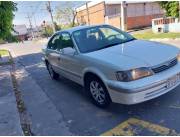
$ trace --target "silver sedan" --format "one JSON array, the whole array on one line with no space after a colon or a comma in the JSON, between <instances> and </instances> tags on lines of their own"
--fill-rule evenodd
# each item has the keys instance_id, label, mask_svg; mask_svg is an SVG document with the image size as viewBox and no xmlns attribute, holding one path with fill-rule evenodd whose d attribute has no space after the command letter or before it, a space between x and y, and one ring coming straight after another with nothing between
<instances>
[{"instance_id":1,"label":"silver sedan","mask_svg":"<svg viewBox=\"0 0 180 137\"><path fill-rule=\"evenodd\" d=\"M85 90L91 98L94 103L100 107L106 107L112 102L127 104L134 104L146 101L157 97L170 91L180 84L180 53L178 48L172 46L159 43L136 39L129 34L109 25L97 25L95 26L81 26L57 32L52 36L46 46L43 50L45 63L52 79L58 79L59 75L65 77L85 87Z\"/></svg>"}]
</instances>

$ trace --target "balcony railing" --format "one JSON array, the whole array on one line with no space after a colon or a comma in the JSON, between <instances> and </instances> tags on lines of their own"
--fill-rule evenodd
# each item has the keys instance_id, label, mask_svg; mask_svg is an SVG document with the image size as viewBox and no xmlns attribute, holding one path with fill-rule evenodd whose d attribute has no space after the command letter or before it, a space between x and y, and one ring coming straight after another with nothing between
<instances>
[{"instance_id":1,"label":"balcony railing","mask_svg":"<svg viewBox=\"0 0 180 137\"><path fill-rule=\"evenodd\" d=\"M162 18L152 19L153 24L155 25L159 25L168 24L175 23L176 21L176 19L177 19L178 22L180 22L180 19L174 18L175 17L169 17L165 18Z\"/></svg>"}]
</instances>

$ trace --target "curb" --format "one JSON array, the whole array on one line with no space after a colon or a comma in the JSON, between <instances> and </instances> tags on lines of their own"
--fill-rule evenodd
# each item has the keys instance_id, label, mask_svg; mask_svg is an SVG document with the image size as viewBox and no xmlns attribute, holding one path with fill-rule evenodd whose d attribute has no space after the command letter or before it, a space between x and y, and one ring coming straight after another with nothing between
<instances>
[{"instance_id":1,"label":"curb","mask_svg":"<svg viewBox=\"0 0 180 137\"><path fill-rule=\"evenodd\" d=\"M161 39L148 39L151 41L163 41L176 40L174 41L178 40L176 41L180 40L180 38L173 38L175 39L171 38L163 38Z\"/></svg>"},{"instance_id":2,"label":"curb","mask_svg":"<svg viewBox=\"0 0 180 137\"><path fill-rule=\"evenodd\" d=\"M6 133L6 135L20 135L20 136L24 135L24 133L22 129L21 122L20 114L18 109L18 105L17 101L16 94L14 91L14 86L12 74L13 71L12 66L13 64L10 52L8 58L8 59L10 63L8 64L3 64L3 65L2 70L3 68L3 67L8 68L5 72L7 71L8 72L8 76L6 78L5 84L6 85L2 87L7 87L1 91L3 94L3 91L7 91L5 92L8 93L8 97L4 96L1 96L1 106L3 103L7 103L5 104L7 108L4 108L2 112L4 112L8 111L7 118L9 125L8 125L7 129L13 125L13 127L7 132L6 130L2 131L1 135L3 135L3 133ZM5 128L7 124L2 125L3 123L2 121L1 126L1 128L2 130L4 126ZM12 122L12 117L14 117L13 121ZM8 110L10 106L11 110ZM4 116L2 115L1 120ZM2 75L4 73L4 69L3 71ZM3 98L6 98L4 101ZM7 81L10 83L6 83ZM10 119L8 119L9 116ZM12 128L15 127L17 128ZM3 77L2 79L4 79Z\"/></svg>"},{"instance_id":3,"label":"curb","mask_svg":"<svg viewBox=\"0 0 180 137\"><path fill-rule=\"evenodd\" d=\"M33 135L30 129L30 125L28 120L27 120L28 118L25 106L24 107L24 102L22 98L21 91L19 91L19 88L18 83L16 78L15 69L15 60L13 60L13 57L16 57L15 53L11 50L7 50L9 51L9 57L12 62L12 70L10 72L11 77L12 81L13 88L14 94L16 101L16 105L19 116L21 131L22 129L22 135L26 136L29 135L27 136Z\"/></svg>"},{"instance_id":4,"label":"curb","mask_svg":"<svg viewBox=\"0 0 180 137\"><path fill-rule=\"evenodd\" d=\"M14 60L15 64L15 70L19 76L23 76L23 79L20 79L19 89L21 92L25 106L27 109L28 117L30 120L30 132L34 135L73 135L70 130L66 123L65 123L63 119L63 115L56 108L56 107L51 101L41 88L31 76L29 72L27 72L25 68L19 61L19 57L15 55L14 51L10 50L8 51L11 51L14 58L17 58ZM16 78L19 84L18 75L17 76L16 74ZM33 89L32 87L33 84ZM45 106L47 107L42 107Z\"/></svg>"}]
</instances>

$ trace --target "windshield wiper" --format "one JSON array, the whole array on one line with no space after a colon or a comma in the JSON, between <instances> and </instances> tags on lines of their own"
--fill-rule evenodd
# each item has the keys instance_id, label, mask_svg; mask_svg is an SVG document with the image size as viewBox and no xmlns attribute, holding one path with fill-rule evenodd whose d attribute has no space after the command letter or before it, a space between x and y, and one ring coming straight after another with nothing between
<instances>
[{"instance_id":1,"label":"windshield wiper","mask_svg":"<svg viewBox=\"0 0 180 137\"><path fill-rule=\"evenodd\" d=\"M119 44L122 44L118 42L118 43L109 44L105 46L98 49L96 50L99 50L111 47Z\"/></svg>"},{"instance_id":2,"label":"windshield wiper","mask_svg":"<svg viewBox=\"0 0 180 137\"><path fill-rule=\"evenodd\" d=\"M137 39L135 38L133 38L124 42L123 43L129 42Z\"/></svg>"}]
</instances>

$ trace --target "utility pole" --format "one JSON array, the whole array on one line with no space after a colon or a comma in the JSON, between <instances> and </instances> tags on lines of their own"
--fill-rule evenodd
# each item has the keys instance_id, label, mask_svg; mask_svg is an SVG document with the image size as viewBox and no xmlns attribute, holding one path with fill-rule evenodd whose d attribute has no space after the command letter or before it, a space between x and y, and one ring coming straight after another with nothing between
<instances>
[{"instance_id":1,"label":"utility pole","mask_svg":"<svg viewBox=\"0 0 180 137\"><path fill-rule=\"evenodd\" d=\"M88 25L90 25L90 20L89 15L88 2L86 2L86 9L88 21Z\"/></svg>"},{"instance_id":2,"label":"utility pole","mask_svg":"<svg viewBox=\"0 0 180 137\"><path fill-rule=\"evenodd\" d=\"M29 15L29 13L28 13L26 18L28 18L30 29L32 37L33 38L34 38L34 34L31 21L31 17Z\"/></svg>"},{"instance_id":3,"label":"utility pole","mask_svg":"<svg viewBox=\"0 0 180 137\"><path fill-rule=\"evenodd\" d=\"M179 22L180 20L180 0L179 2Z\"/></svg>"},{"instance_id":4,"label":"utility pole","mask_svg":"<svg viewBox=\"0 0 180 137\"><path fill-rule=\"evenodd\" d=\"M35 28L37 28L36 17L35 18L35 13L36 12L32 13L32 18L34 15L34 22ZM30 6L32 11L33 11L33 6Z\"/></svg>"},{"instance_id":5,"label":"utility pole","mask_svg":"<svg viewBox=\"0 0 180 137\"><path fill-rule=\"evenodd\" d=\"M52 23L53 31L55 34L55 27L52 13L51 4L49 0L47 3L47 10L50 14Z\"/></svg>"},{"instance_id":6,"label":"utility pole","mask_svg":"<svg viewBox=\"0 0 180 137\"><path fill-rule=\"evenodd\" d=\"M127 10L126 3L127 2L123 1L121 3L121 28L123 31L127 30Z\"/></svg>"},{"instance_id":7,"label":"utility pole","mask_svg":"<svg viewBox=\"0 0 180 137\"><path fill-rule=\"evenodd\" d=\"M44 27L45 31L46 38L48 39L48 36L46 28L46 23L44 19L42 26Z\"/></svg>"},{"instance_id":8,"label":"utility pole","mask_svg":"<svg viewBox=\"0 0 180 137\"><path fill-rule=\"evenodd\" d=\"M34 14L34 19L35 27L37 28L36 18Z\"/></svg>"}]
</instances>

